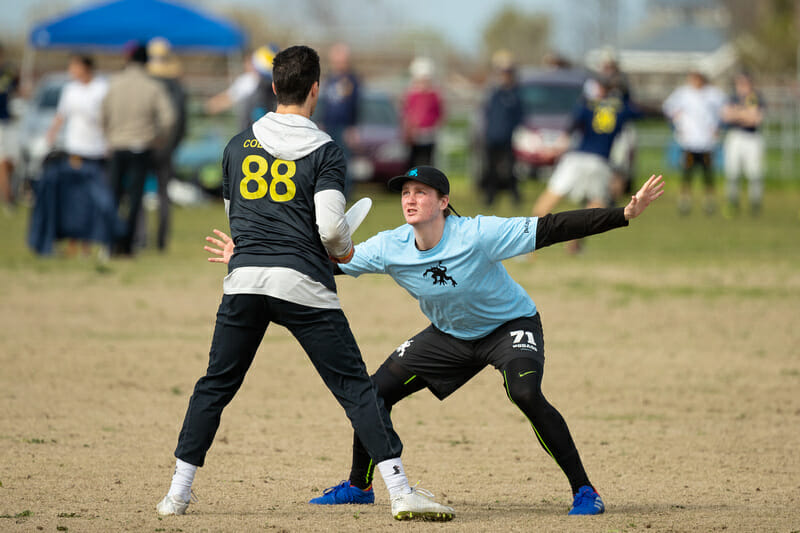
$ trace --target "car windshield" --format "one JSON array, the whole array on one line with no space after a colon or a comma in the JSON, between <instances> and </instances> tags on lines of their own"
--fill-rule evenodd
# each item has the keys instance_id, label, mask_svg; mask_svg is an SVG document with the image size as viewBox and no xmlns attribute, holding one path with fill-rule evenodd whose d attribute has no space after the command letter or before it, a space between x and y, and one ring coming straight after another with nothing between
<instances>
[{"instance_id":1,"label":"car windshield","mask_svg":"<svg viewBox=\"0 0 800 533\"><path fill-rule=\"evenodd\" d=\"M374 125L384 125L391 126L397 124L396 112L392 103L388 98L380 97L366 97L360 102L359 111L359 122Z\"/></svg>"},{"instance_id":2,"label":"car windshield","mask_svg":"<svg viewBox=\"0 0 800 533\"><path fill-rule=\"evenodd\" d=\"M362 97L359 102L358 119L359 124L369 125L392 126L396 126L398 122L396 111L390 98L382 95L368 94ZM324 115L324 105L321 100L317 105L312 120L317 120Z\"/></svg>"},{"instance_id":3,"label":"car windshield","mask_svg":"<svg viewBox=\"0 0 800 533\"><path fill-rule=\"evenodd\" d=\"M55 109L58 104L63 84L52 84L41 88L36 97L37 107L41 109Z\"/></svg>"},{"instance_id":4,"label":"car windshield","mask_svg":"<svg viewBox=\"0 0 800 533\"><path fill-rule=\"evenodd\" d=\"M582 93L582 86L578 85L531 85L521 85L521 93L525 115L540 114L566 114L571 112L576 105Z\"/></svg>"}]
</instances>

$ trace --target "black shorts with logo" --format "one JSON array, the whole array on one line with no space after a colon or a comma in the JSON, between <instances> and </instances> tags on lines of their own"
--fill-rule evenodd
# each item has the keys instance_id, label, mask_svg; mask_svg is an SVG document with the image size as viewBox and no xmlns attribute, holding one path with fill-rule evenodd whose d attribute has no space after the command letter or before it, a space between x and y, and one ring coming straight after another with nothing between
<instances>
[{"instance_id":1,"label":"black shorts with logo","mask_svg":"<svg viewBox=\"0 0 800 533\"><path fill-rule=\"evenodd\" d=\"M533 316L514 319L502 325L485 337L474 340L461 340L443 332L431 325L399 346L390 356L392 361L409 371L413 375L424 380L433 394L442 400L454 392L489 364L502 371L510 361L522 358L531 358L544 365L544 344L542 327L539 313Z\"/></svg>"}]
</instances>

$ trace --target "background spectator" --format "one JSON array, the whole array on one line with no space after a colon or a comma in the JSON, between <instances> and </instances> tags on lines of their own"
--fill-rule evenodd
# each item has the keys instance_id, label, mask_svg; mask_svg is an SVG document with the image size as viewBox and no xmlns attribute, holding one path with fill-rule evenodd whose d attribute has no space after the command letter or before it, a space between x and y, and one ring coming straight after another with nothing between
<instances>
[{"instance_id":1,"label":"background spectator","mask_svg":"<svg viewBox=\"0 0 800 533\"><path fill-rule=\"evenodd\" d=\"M206 112L216 114L226 111L235 106L239 124L239 130L244 130L264 114L275 109L276 102L272 87L272 60L278 51L277 46L271 45L260 47L247 56L244 63L245 71L237 77L229 87L207 100L205 106Z\"/></svg>"},{"instance_id":2,"label":"background spectator","mask_svg":"<svg viewBox=\"0 0 800 533\"><path fill-rule=\"evenodd\" d=\"M16 140L13 129L11 115L9 109L9 101L18 88L19 80L18 73L5 62L4 48L0 43L0 203L10 205L12 201L11 178L14 167L14 163L16 156Z\"/></svg>"},{"instance_id":3,"label":"background spectator","mask_svg":"<svg viewBox=\"0 0 800 533\"><path fill-rule=\"evenodd\" d=\"M584 204L589 208L608 207L611 203L612 168L609 160L613 144L620 133L629 121L641 115L626 102L609 93L614 83L611 79L600 77L596 79L595 100L582 99L573 114L570 125L557 144L563 151L569 147L571 133L578 132L582 135L576 147L561 157L548 183L547 188L536 201L533 210L533 216L542 217L552 212L563 197L568 195L573 202ZM580 251L579 241L571 241L568 250L572 252Z\"/></svg>"},{"instance_id":4,"label":"background spectator","mask_svg":"<svg viewBox=\"0 0 800 533\"><path fill-rule=\"evenodd\" d=\"M512 145L513 132L523 119L523 106L517 83L516 68L511 54L505 51L496 52L492 60L497 82L489 91L483 111L486 128L485 151L485 167L482 182L487 206L491 206L498 190L509 189L516 204L520 203L521 199L514 170L514 155Z\"/></svg>"},{"instance_id":5,"label":"background spectator","mask_svg":"<svg viewBox=\"0 0 800 533\"><path fill-rule=\"evenodd\" d=\"M708 215L715 211L713 153L717 142L722 108L725 102L725 95L721 90L708 84L706 76L698 71L690 71L687 77L687 83L675 89L663 103L663 112L673 123L675 138L682 152L683 177L679 205L679 213L688 214L691 209L691 181L693 169L698 166L702 169L705 188L705 210Z\"/></svg>"},{"instance_id":6,"label":"background spectator","mask_svg":"<svg viewBox=\"0 0 800 533\"><path fill-rule=\"evenodd\" d=\"M160 251L165 251L169 232L170 222L170 203L168 193L168 185L173 173L172 159L175 152L186 134L187 128L187 96L180 79L182 70L179 60L172 54L169 42L161 38L154 38L148 44L148 71L156 79L162 83L169 96L175 115L175 122L164 144L154 151L154 163L158 186L158 219L157 246Z\"/></svg>"},{"instance_id":7,"label":"background spectator","mask_svg":"<svg viewBox=\"0 0 800 533\"><path fill-rule=\"evenodd\" d=\"M107 146L101 123L101 113L102 103L108 89L107 79L94 75L94 61L90 56L76 54L70 58L68 69L71 80L65 84L60 96L55 117L47 135L48 144L53 147L60 129L65 126L64 149L67 154L89 160L102 161L106 158Z\"/></svg>"},{"instance_id":8,"label":"background spectator","mask_svg":"<svg viewBox=\"0 0 800 533\"><path fill-rule=\"evenodd\" d=\"M735 78L735 90L728 103L723 110L723 118L729 128L724 145L724 161L729 207L733 213L739 210L739 178L742 173L749 181L748 191L751 210L752 214L758 214L761 208L763 192L764 164L764 142L761 130L764 114L764 99L755 89L751 78L747 73L741 72Z\"/></svg>"},{"instance_id":9,"label":"background spectator","mask_svg":"<svg viewBox=\"0 0 800 533\"><path fill-rule=\"evenodd\" d=\"M433 78L435 69L433 61L426 57L416 57L410 65L411 85L403 97L402 114L404 137L409 146L409 168L423 165L432 167L437 133L444 116L444 108L440 92L433 84Z\"/></svg>"},{"instance_id":10,"label":"background spectator","mask_svg":"<svg viewBox=\"0 0 800 533\"><path fill-rule=\"evenodd\" d=\"M111 152L109 175L114 188L115 203L119 209L123 197L127 195L128 205L125 231L117 243L116 252L123 255L131 255L133 251L133 237L141 207L145 179L147 174L153 167L153 149L164 142L176 121L172 103L162 84L154 79L146 72L147 50L142 44L129 47L128 62L123 71L112 76L102 109L102 122Z\"/></svg>"},{"instance_id":11,"label":"background spectator","mask_svg":"<svg viewBox=\"0 0 800 533\"><path fill-rule=\"evenodd\" d=\"M94 74L94 59L87 55L74 54L69 60L68 69L71 80L65 84L60 96L55 117L47 133L48 146L54 146L59 132L64 126L64 150L68 157L69 170L63 167L63 162L55 161L48 164L58 165L59 169L52 169L55 178L70 179L69 175L78 180L92 183L83 191L90 195L91 187L97 193L107 197L106 162L107 145L100 122L102 102L108 89L107 80ZM96 217L80 231L87 239L80 239L83 245L83 255L89 255L89 238L94 235L102 235L101 242L109 246L113 231L113 217L100 218ZM62 210L82 209L91 211L92 207L87 207L86 202L93 202L90 197L79 204L64 205ZM56 205L67 202L67 195L56 193ZM68 256L74 254L76 241L72 240L67 251ZM93 228L88 226L101 223L106 228ZM66 185L62 183L56 190L64 192ZM40 196L45 192L39 188Z\"/></svg>"},{"instance_id":12,"label":"background spectator","mask_svg":"<svg viewBox=\"0 0 800 533\"><path fill-rule=\"evenodd\" d=\"M356 132L355 127L358 121L358 109L360 85L360 81L353 69L351 63L351 55L349 47L343 43L337 43L332 46L329 51L330 74L326 77L321 86L320 95L320 107L322 112L319 121L321 126L344 151L345 157L349 162L350 154L349 146L356 142L355 136ZM348 171L346 177L345 196L349 197L352 187L352 178L348 163Z\"/></svg>"}]
</instances>

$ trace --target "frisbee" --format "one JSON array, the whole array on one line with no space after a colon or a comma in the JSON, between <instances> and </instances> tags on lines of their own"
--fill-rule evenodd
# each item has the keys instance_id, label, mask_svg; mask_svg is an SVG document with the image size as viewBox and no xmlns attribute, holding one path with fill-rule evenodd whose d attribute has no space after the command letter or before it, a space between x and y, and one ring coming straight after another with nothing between
<instances>
[{"instance_id":1,"label":"frisbee","mask_svg":"<svg viewBox=\"0 0 800 533\"><path fill-rule=\"evenodd\" d=\"M351 207L345 214L345 218L350 229L350 233L351 237L362 223L371 209L372 201L369 197L364 197L351 206Z\"/></svg>"}]
</instances>

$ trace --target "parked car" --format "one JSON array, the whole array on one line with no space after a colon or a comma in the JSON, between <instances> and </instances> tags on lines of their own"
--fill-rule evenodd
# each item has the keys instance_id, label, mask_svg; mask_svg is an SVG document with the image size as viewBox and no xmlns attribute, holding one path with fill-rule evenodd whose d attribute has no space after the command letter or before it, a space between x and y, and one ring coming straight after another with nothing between
<instances>
[{"instance_id":1,"label":"parked car","mask_svg":"<svg viewBox=\"0 0 800 533\"><path fill-rule=\"evenodd\" d=\"M542 167L552 166L556 161L552 153L555 144L569 125L571 114L582 97L584 85L588 76L584 70L537 70L522 72L520 76L520 90L525 116L523 123L514 133L512 141L514 152L520 168L526 175L533 175Z\"/></svg>"},{"instance_id":2,"label":"parked car","mask_svg":"<svg viewBox=\"0 0 800 533\"><path fill-rule=\"evenodd\" d=\"M20 158L19 171L20 180L24 183L29 183L39 178L43 161L51 151L63 145L64 128L60 131L54 147L49 146L46 138L47 132L51 125L55 116L62 89L69 80L67 73L48 74L40 80L31 99L26 103L19 127Z\"/></svg>"},{"instance_id":3,"label":"parked car","mask_svg":"<svg viewBox=\"0 0 800 533\"><path fill-rule=\"evenodd\" d=\"M584 84L589 74L583 70L547 69L522 69L519 73L518 83L524 110L523 123L515 130L512 141L516 162L516 172L519 179L538 175L539 168L552 166L556 161L552 154L552 150L560 136L565 132L569 124L571 114L582 96ZM480 111L473 126L472 139L473 149L472 158L472 172L475 179L480 180L484 166L484 132L483 115Z\"/></svg>"},{"instance_id":4,"label":"parked car","mask_svg":"<svg viewBox=\"0 0 800 533\"><path fill-rule=\"evenodd\" d=\"M403 139L401 124L392 98L385 92L373 90L366 90L361 93L358 115L359 120L353 145L349 147L351 151L351 157L349 163L349 171L356 182L387 182L391 177L405 173L408 162L408 149ZM317 121L324 111L319 105L311 119Z\"/></svg>"}]
</instances>

